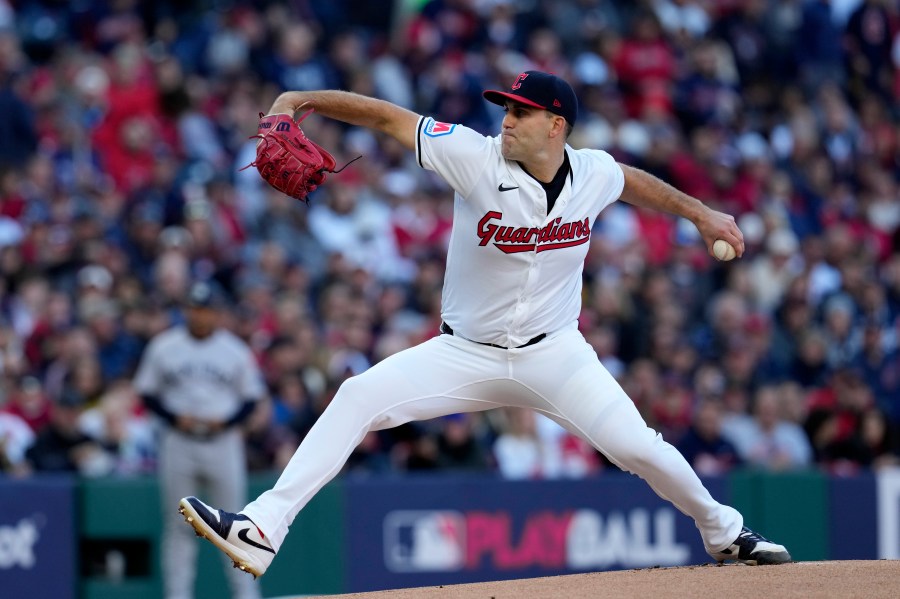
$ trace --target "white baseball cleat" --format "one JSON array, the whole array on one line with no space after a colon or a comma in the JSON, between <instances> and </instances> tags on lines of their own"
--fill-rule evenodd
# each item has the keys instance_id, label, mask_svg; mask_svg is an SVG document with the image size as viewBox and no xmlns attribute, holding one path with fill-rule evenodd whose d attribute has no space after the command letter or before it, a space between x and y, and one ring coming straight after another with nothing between
<instances>
[{"instance_id":1,"label":"white baseball cleat","mask_svg":"<svg viewBox=\"0 0 900 599\"><path fill-rule=\"evenodd\" d=\"M720 563L727 561L735 561L750 565L774 565L788 563L792 561L790 554L784 546L773 543L746 527L743 527L741 532L732 544L719 552L710 552L711 557Z\"/></svg>"},{"instance_id":2,"label":"white baseball cleat","mask_svg":"<svg viewBox=\"0 0 900 599\"><path fill-rule=\"evenodd\" d=\"M263 575L275 556L275 551L255 524L246 516L212 508L195 497L191 496L180 500L178 511L185 517L186 522L193 527L197 535L206 538L231 558L235 567L251 574L256 578Z\"/></svg>"}]
</instances>

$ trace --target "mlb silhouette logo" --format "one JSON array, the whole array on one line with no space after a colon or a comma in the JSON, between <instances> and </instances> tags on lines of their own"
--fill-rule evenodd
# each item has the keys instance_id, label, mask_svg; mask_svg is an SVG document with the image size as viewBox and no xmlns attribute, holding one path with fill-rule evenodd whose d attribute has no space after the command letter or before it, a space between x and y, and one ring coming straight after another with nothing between
<instances>
[{"instance_id":1,"label":"mlb silhouette logo","mask_svg":"<svg viewBox=\"0 0 900 599\"><path fill-rule=\"evenodd\" d=\"M432 120L434 119L429 119L425 126L424 131L425 135L432 137L438 137L451 134L457 125Z\"/></svg>"},{"instance_id":2,"label":"mlb silhouette logo","mask_svg":"<svg viewBox=\"0 0 900 599\"><path fill-rule=\"evenodd\" d=\"M383 521L384 541L384 556L386 568L394 572L439 572L456 571L462 569L465 563L465 518L463 514L455 511L434 511L405 510L389 512Z\"/></svg>"}]
</instances>

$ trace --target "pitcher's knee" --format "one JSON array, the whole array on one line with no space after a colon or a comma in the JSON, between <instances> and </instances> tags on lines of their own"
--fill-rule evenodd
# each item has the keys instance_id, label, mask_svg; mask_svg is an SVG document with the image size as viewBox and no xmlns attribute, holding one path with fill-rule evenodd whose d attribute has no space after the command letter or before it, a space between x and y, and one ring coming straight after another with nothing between
<instances>
[{"instance_id":1,"label":"pitcher's knee","mask_svg":"<svg viewBox=\"0 0 900 599\"><path fill-rule=\"evenodd\" d=\"M329 406L329 410L339 410L341 417L352 423L370 431L380 430L393 427L413 419L412 415L403 407L403 403L392 396L385 396L383 389L378 388L372 380L367 381L364 374L346 380L341 386Z\"/></svg>"},{"instance_id":2,"label":"pitcher's knee","mask_svg":"<svg viewBox=\"0 0 900 599\"><path fill-rule=\"evenodd\" d=\"M343 382L327 408L333 411L337 410L341 412L342 417L355 419L361 422L371 422L375 412L375 403L372 397L372 392L359 377L353 377Z\"/></svg>"},{"instance_id":3,"label":"pitcher's knee","mask_svg":"<svg viewBox=\"0 0 900 599\"><path fill-rule=\"evenodd\" d=\"M365 398L371 390L367 391L363 376L356 376L347 379L341 383L335 395L333 401L353 402L356 403Z\"/></svg>"},{"instance_id":4,"label":"pitcher's knee","mask_svg":"<svg viewBox=\"0 0 900 599\"><path fill-rule=\"evenodd\" d=\"M649 468L653 468L660 451L665 451L665 444L660 435L647 428L645 433L632 436L626 441L609 448L609 458L623 468L638 475Z\"/></svg>"}]
</instances>

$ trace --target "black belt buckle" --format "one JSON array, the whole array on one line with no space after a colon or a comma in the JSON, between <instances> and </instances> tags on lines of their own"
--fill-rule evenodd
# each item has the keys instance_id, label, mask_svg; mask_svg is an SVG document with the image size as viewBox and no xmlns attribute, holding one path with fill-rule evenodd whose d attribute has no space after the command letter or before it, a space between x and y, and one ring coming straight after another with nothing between
<instances>
[{"instance_id":1,"label":"black belt buckle","mask_svg":"<svg viewBox=\"0 0 900 599\"><path fill-rule=\"evenodd\" d=\"M543 340L547 335L546 333L542 333L534 337L524 344L516 347L513 349L519 349L531 346L536 344ZM444 334L454 335L453 329L442 320L439 331ZM500 349L508 350L509 348L492 343L480 342L475 341L475 343Z\"/></svg>"}]
</instances>

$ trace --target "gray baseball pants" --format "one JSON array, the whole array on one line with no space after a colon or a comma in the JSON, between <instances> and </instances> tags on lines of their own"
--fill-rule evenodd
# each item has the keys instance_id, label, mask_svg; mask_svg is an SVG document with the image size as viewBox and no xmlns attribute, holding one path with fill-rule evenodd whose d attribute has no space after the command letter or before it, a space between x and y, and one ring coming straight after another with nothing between
<instances>
[{"instance_id":1,"label":"gray baseball pants","mask_svg":"<svg viewBox=\"0 0 900 599\"><path fill-rule=\"evenodd\" d=\"M170 429L162 431L160 441L159 474L164 526L162 542L162 569L164 581L164 596L168 599L191 599L194 594L198 545L192 528L184 525L183 518L173 506L177 506L181 498L191 495L209 495L212 504L222 509L237 512L246 501L247 485L246 462L243 438L238 430L230 430L208 440L191 437ZM232 596L237 599L258 599L260 595L258 583L251 576L231 567L231 560L222 554Z\"/></svg>"}]
</instances>

